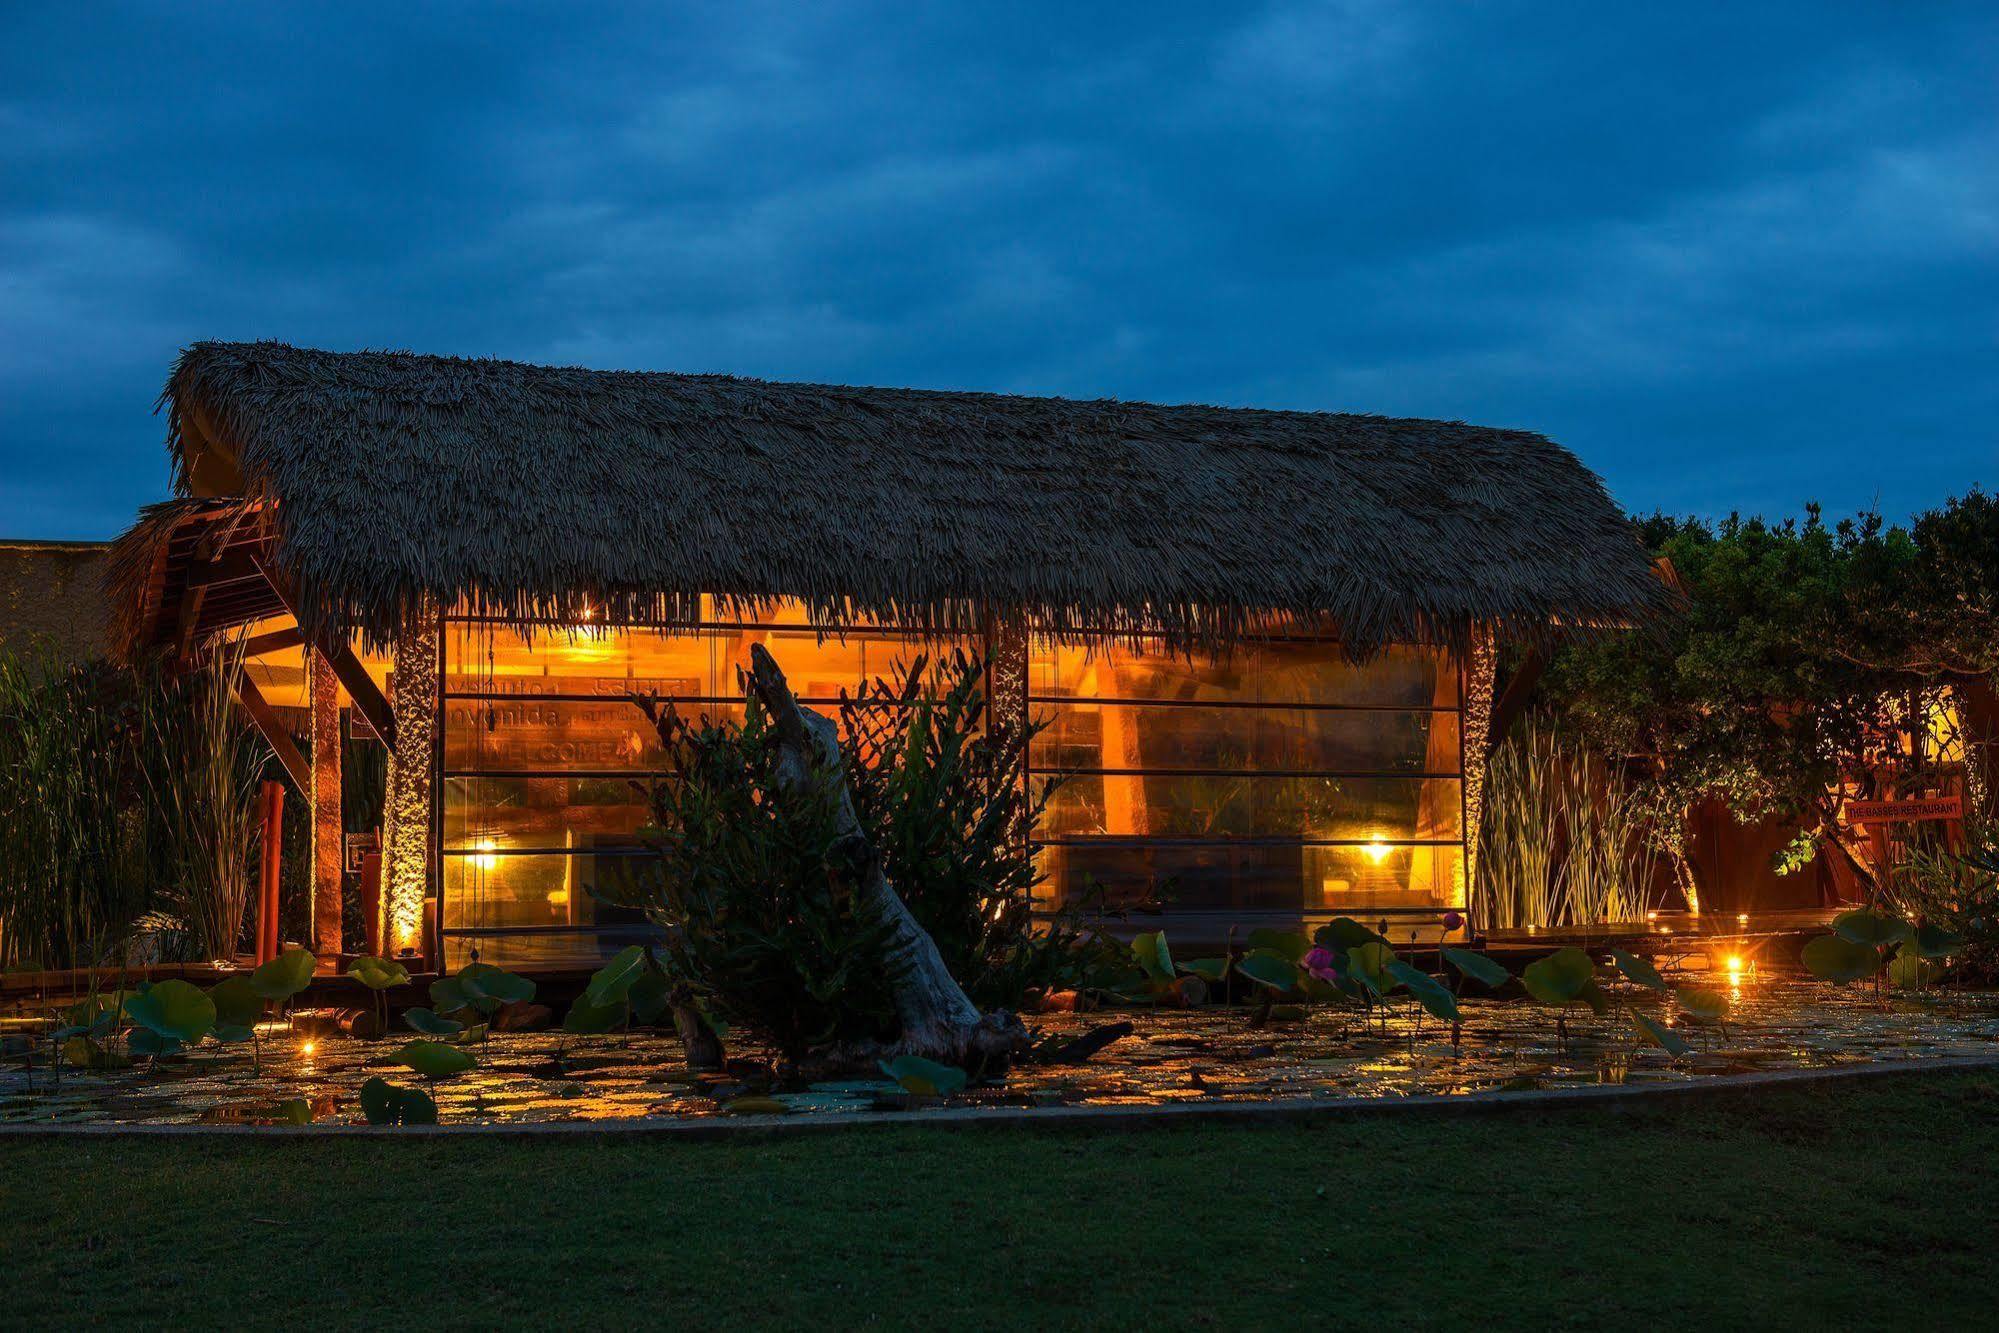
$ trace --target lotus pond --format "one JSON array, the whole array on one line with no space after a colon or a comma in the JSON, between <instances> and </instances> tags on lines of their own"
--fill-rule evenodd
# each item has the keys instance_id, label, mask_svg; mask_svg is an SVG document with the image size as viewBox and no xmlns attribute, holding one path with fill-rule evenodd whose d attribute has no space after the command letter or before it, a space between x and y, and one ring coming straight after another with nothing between
<instances>
[{"instance_id":1,"label":"lotus pond","mask_svg":"<svg viewBox=\"0 0 1999 1333\"><path fill-rule=\"evenodd\" d=\"M1000 1085L974 1086L942 1098L921 1097L886 1079L819 1084L793 1091L776 1086L767 1053L738 1042L726 1071L690 1071L672 1034L646 1030L589 1038L560 1033L494 1034L468 1047L472 1068L425 1082L396 1060L410 1033L373 1042L335 1036L304 1038L266 1022L255 1045L205 1046L109 1071L15 1063L0 1073L0 1124L363 1124L362 1086L377 1077L428 1090L445 1125L498 1125L652 1117L829 1116L940 1105L959 1108L1151 1105L1455 1095L1607 1084L1665 1083L1861 1063L1999 1054L1999 993L1930 990L1877 997L1865 989L1838 989L1800 978L1767 976L1720 983L1730 1001L1727 1023L1695 1023L1643 988L1622 989L1608 1015L1569 1017L1564 1037L1548 1010L1518 1002L1466 999L1460 1044L1452 1046L1449 1028L1410 1005L1372 1019L1338 1008L1313 1008L1288 1021L1258 1021L1253 1010L1223 1006L1034 1016L1040 1058L1016 1066ZM1060 1063L1065 1043L1121 1022L1131 1030L1088 1057ZM1679 1056L1643 1038L1629 1014L1634 1011L1681 1034L1693 1049Z\"/></svg>"}]
</instances>

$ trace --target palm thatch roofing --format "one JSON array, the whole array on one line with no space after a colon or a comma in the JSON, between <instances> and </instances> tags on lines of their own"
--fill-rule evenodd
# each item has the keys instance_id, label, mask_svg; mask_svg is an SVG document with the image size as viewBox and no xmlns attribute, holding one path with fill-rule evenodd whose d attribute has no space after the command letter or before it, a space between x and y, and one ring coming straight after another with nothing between
<instances>
[{"instance_id":1,"label":"palm thatch roofing","mask_svg":"<svg viewBox=\"0 0 1999 1333\"><path fill-rule=\"evenodd\" d=\"M160 548L188 515L255 506L252 534L295 585L304 618L351 625L377 640L442 602L517 621L573 620L588 606L629 621L688 619L703 592L739 607L794 596L830 619L856 615L934 630L968 626L987 614L1026 614L1058 633L1107 628L1217 644L1276 615L1339 633L1356 652L1401 639L1462 643L1476 625L1538 636L1551 625L1631 624L1666 604L1637 537L1596 476L1565 449L1532 432L1390 417L766 382L720 375L614 372L388 352L335 353L281 345L202 342L183 352L162 395L180 502L153 513L125 539L122 593L134 624L158 612Z\"/></svg>"}]
</instances>

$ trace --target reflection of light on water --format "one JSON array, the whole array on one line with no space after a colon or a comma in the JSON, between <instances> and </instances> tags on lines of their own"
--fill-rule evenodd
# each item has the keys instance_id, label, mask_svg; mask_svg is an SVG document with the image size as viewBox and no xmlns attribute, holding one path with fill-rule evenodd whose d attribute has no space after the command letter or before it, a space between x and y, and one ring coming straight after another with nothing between
<instances>
[{"instance_id":1,"label":"reflection of light on water","mask_svg":"<svg viewBox=\"0 0 1999 1333\"><path fill-rule=\"evenodd\" d=\"M1571 1013L1567 1051L1556 1054L1551 1015L1526 1002L1466 998L1462 1051L1444 1048L1440 1026L1397 1007L1383 1034L1351 1011L1318 1008L1273 1044L1271 1030L1247 1029L1241 1011L1223 1008L1121 1013L1138 1031L1079 1066L1018 1065L1000 1086L961 1100L963 1106L1159 1105L1294 1097L1375 1098L1519 1090L1623 1079L1630 1084L1697 1079L1761 1068L1804 1068L1924 1055L1988 1052L1999 1025L1999 992L1934 997L1923 1009L1877 1009L1866 994L1835 992L1776 970L1765 978L1756 955L1743 950L1741 973L1730 974L1725 951L1716 949L1705 983L1731 1000L1729 1037L1664 1005L1644 1011L1662 1026L1690 1036L1708 1059L1675 1061L1655 1048L1631 1048L1628 1023ZM732 1075L688 1072L670 1030L643 1030L581 1042L552 1033L490 1035L478 1069L439 1085L434 1093L446 1123L492 1123L658 1116L680 1120L720 1114ZM268 1094L271 1106L301 1095L313 1098L316 1120L360 1124L359 1086L381 1072L379 1045L337 1035L300 1033L262 1045L263 1080L277 1089L289 1075L304 1085ZM103 1123L171 1122L199 1114L216 1091L202 1070L168 1068L151 1075L137 1070L95 1073L78 1093L80 1118ZM833 1116L874 1110L874 1093L788 1095L793 1116ZM27 1073L0 1064L0 1120L46 1117L46 1103L25 1101ZM1103 1013L1037 1015L1047 1031L1078 1037L1106 1017ZM248 1074L253 1056L247 1044L210 1055L220 1069ZM752 1062L768 1053L747 1038L732 1053Z\"/></svg>"}]
</instances>

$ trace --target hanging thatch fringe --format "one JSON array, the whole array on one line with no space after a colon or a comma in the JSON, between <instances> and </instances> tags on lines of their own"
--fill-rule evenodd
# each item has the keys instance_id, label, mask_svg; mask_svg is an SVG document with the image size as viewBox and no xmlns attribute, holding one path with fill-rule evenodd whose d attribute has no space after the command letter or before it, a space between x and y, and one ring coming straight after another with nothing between
<instances>
[{"instance_id":1,"label":"hanging thatch fringe","mask_svg":"<svg viewBox=\"0 0 1999 1333\"><path fill-rule=\"evenodd\" d=\"M588 607L613 620L684 620L707 592L744 607L798 597L823 616L859 615L940 632L972 628L988 613L1030 615L1060 633L1102 629L1219 644L1275 616L1338 632L1358 652L1400 639L1463 643L1478 624L1522 634L1639 621L1668 603L1633 533L1596 476L1562 448L1533 433L1380 417L774 383L728 377L595 371L403 354L319 352L275 344L198 343L180 356L162 397L179 490L272 503L276 553L315 620L344 621L381 640L423 608L456 603L509 621L574 620ZM172 509L144 516L118 558L128 594Z\"/></svg>"}]
</instances>

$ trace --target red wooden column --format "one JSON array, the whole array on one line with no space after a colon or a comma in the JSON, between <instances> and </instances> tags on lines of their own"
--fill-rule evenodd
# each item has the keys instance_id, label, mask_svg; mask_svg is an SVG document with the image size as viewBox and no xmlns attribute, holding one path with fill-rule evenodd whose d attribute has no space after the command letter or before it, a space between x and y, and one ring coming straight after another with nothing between
<instances>
[{"instance_id":1,"label":"red wooden column","mask_svg":"<svg viewBox=\"0 0 1999 1333\"><path fill-rule=\"evenodd\" d=\"M281 783L267 780L262 785L260 793L261 833L261 865L256 959L260 964L276 957L279 951L280 931L279 923L284 789Z\"/></svg>"}]
</instances>

